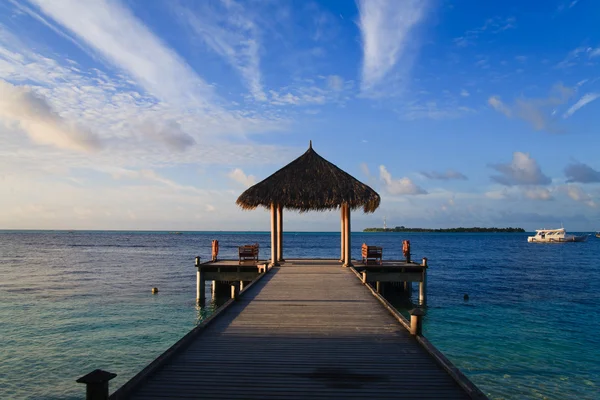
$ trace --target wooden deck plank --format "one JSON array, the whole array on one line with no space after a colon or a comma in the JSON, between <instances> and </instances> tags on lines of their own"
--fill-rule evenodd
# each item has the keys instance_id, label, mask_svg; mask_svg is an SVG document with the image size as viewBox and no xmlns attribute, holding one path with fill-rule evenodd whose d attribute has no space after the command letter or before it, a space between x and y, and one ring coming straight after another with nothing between
<instances>
[{"instance_id":1,"label":"wooden deck plank","mask_svg":"<svg viewBox=\"0 0 600 400\"><path fill-rule=\"evenodd\" d=\"M275 268L246 292L241 299L210 324L184 349L170 359L126 396L118 398L224 398L265 399L400 398L465 399L470 397L406 330L362 285L353 273L334 262L321 260L290 260L281 267Z\"/></svg>"}]
</instances>

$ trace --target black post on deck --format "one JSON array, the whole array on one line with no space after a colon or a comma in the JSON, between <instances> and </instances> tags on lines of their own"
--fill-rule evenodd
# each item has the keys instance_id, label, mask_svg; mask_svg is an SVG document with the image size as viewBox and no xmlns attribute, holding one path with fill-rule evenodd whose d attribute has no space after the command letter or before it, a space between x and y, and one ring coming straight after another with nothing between
<instances>
[{"instance_id":1,"label":"black post on deck","mask_svg":"<svg viewBox=\"0 0 600 400\"><path fill-rule=\"evenodd\" d=\"M97 369L77 379L76 382L86 384L86 400L107 400L109 396L109 381L116 377L117 374L98 369Z\"/></svg>"}]
</instances>

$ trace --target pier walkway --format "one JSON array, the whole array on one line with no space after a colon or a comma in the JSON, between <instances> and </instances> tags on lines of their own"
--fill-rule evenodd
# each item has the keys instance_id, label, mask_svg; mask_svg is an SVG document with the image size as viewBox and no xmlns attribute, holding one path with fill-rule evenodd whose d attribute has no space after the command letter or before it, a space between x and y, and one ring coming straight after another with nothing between
<instances>
[{"instance_id":1,"label":"pier walkway","mask_svg":"<svg viewBox=\"0 0 600 400\"><path fill-rule=\"evenodd\" d=\"M187 336L184 344L168 357L160 358L112 395L112 399L163 399L190 398L223 399L355 399L363 398L442 399L480 398L460 385L363 285L352 270L340 267L340 262L321 260L285 261L281 267L275 267L244 291L243 295L198 332Z\"/></svg>"}]
</instances>

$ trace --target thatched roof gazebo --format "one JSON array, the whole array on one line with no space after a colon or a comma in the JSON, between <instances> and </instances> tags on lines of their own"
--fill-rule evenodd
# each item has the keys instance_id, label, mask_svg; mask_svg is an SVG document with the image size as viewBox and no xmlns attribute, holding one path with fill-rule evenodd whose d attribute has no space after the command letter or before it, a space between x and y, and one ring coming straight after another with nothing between
<instances>
[{"instance_id":1,"label":"thatched roof gazebo","mask_svg":"<svg viewBox=\"0 0 600 400\"><path fill-rule=\"evenodd\" d=\"M373 212L379 207L380 197L374 190L323 158L314 151L311 142L307 151L301 156L262 181L249 188L239 196L236 203L244 209L250 210L262 206L271 210L271 243L272 253L271 264L276 265L283 260L282 244L283 208L305 212L313 210L318 211L341 209L341 260L345 266L351 266L350 247L350 210L361 208L367 213Z\"/></svg>"}]
</instances>

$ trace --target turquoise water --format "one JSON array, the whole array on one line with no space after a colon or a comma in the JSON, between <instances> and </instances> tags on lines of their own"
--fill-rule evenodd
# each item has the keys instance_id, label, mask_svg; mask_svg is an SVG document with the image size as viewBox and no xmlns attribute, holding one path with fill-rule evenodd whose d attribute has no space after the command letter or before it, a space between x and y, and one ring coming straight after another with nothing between
<instances>
[{"instance_id":1,"label":"turquoise water","mask_svg":"<svg viewBox=\"0 0 600 400\"><path fill-rule=\"evenodd\" d=\"M83 398L84 386L75 383L76 378L98 367L119 374L111 383L112 392L181 337L212 311L213 304L202 310L196 308L194 256L209 257L211 239L219 239L221 256L233 258L239 244L259 242L264 258L269 255L269 235L264 233L225 232L170 234L162 232L0 232L0 398ZM411 239L414 260L426 255L430 260L427 313L424 325L424 334L493 399L598 399L600 380L600 314L600 240L592 237L585 243L550 244L528 244L522 234L462 234L354 233L353 238L354 257L359 257L361 242L384 246L384 258L401 258L401 239ZM339 234L317 233L289 233L284 235L285 257L339 257ZM152 296L150 288L159 287L161 293ZM469 301L462 300L465 293L469 294Z\"/></svg>"}]
</instances>

